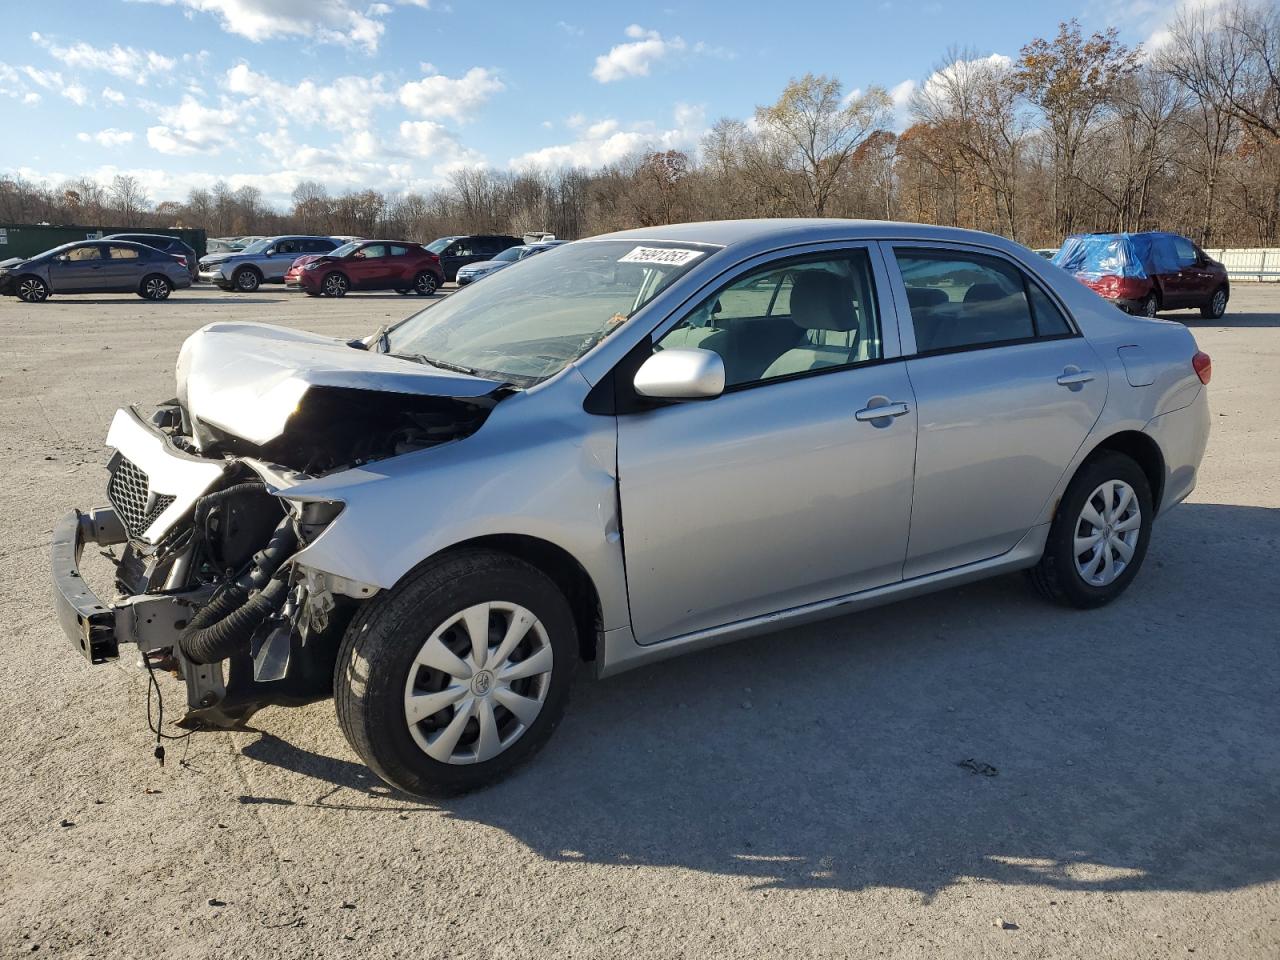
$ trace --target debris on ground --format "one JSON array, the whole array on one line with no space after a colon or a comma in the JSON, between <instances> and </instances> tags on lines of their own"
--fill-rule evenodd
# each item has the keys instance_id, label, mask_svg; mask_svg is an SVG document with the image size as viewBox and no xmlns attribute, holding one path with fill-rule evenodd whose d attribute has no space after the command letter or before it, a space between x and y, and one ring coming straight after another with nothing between
<instances>
[{"instance_id":1,"label":"debris on ground","mask_svg":"<svg viewBox=\"0 0 1280 960\"><path fill-rule=\"evenodd\" d=\"M1015 930L1019 928L1015 923L997 917L993 922L993 926L1003 930Z\"/></svg>"},{"instance_id":2,"label":"debris on ground","mask_svg":"<svg viewBox=\"0 0 1280 960\"><path fill-rule=\"evenodd\" d=\"M998 775L998 770L990 764L984 762L978 761L973 758L970 758L957 762L957 766L970 770L973 774L989 777L994 777Z\"/></svg>"}]
</instances>

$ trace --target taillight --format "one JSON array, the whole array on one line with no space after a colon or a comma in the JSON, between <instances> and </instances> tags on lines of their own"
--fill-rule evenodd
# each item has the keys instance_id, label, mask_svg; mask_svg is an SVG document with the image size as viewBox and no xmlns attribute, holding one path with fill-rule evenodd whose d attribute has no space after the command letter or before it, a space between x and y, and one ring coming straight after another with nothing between
<instances>
[{"instance_id":1,"label":"taillight","mask_svg":"<svg viewBox=\"0 0 1280 960\"><path fill-rule=\"evenodd\" d=\"M176 254L170 254L175 259L184 267L188 267L188 261L186 255Z\"/></svg>"},{"instance_id":2,"label":"taillight","mask_svg":"<svg viewBox=\"0 0 1280 960\"><path fill-rule=\"evenodd\" d=\"M1202 384L1208 385L1211 379L1212 373L1212 364L1210 356L1202 351L1198 351L1192 358L1192 366Z\"/></svg>"}]
</instances>

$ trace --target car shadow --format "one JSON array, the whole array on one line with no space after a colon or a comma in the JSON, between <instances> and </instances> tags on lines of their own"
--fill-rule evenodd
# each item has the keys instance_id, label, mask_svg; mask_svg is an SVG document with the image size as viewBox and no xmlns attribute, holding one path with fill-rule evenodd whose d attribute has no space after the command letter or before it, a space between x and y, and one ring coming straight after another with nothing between
<instances>
[{"instance_id":1,"label":"car shadow","mask_svg":"<svg viewBox=\"0 0 1280 960\"><path fill-rule=\"evenodd\" d=\"M711 650L599 682L580 675L566 720L539 758L492 788L429 806L452 818L499 828L547 860L627 867L640 864L754 878L758 889L903 887L928 899L951 885L973 880L1042 885L1061 891L1220 891L1280 879L1280 658L1275 634L1280 594L1257 590L1280 541L1280 509L1188 503L1160 520L1143 572L1126 596L1099 611L1066 610L1034 598L1020 577L1006 577ZM385 790L358 764L263 736L244 755L333 785L332 800L361 795L347 809L424 809L424 805Z\"/></svg>"},{"instance_id":2,"label":"car shadow","mask_svg":"<svg viewBox=\"0 0 1280 960\"><path fill-rule=\"evenodd\" d=\"M124 293L108 297L65 294L55 295L40 305L44 307L54 307L58 305L75 306L91 305L100 306L132 306L143 305L163 308L171 302L192 302L186 295L188 291L177 291L164 301L153 301L139 297L135 294ZM197 298L200 303L221 304L265 304L285 302L286 296L270 297L228 294L224 296L220 295L201 295Z\"/></svg>"},{"instance_id":3,"label":"car shadow","mask_svg":"<svg viewBox=\"0 0 1280 960\"><path fill-rule=\"evenodd\" d=\"M1218 319L1202 317L1198 311L1162 311L1157 318L1180 322L1191 328L1203 327L1222 328L1236 327L1243 328L1273 328L1280 327L1280 314L1263 312L1237 311L1229 307L1228 312Z\"/></svg>"}]
</instances>

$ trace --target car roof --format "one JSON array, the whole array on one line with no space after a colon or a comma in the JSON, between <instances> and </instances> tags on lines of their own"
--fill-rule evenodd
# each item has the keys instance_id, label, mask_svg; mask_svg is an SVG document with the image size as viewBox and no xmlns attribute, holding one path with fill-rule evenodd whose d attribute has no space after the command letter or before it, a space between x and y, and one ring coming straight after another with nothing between
<instances>
[{"instance_id":1,"label":"car roof","mask_svg":"<svg viewBox=\"0 0 1280 960\"><path fill-rule=\"evenodd\" d=\"M153 239L160 239L181 242L183 242L181 237L165 234L135 233L117 233L105 236L104 235L103 240L132 237L145 237Z\"/></svg>"},{"instance_id":2,"label":"car roof","mask_svg":"<svg viewBox=\"0 0 1280 960\"><path fill-rule=\"evenodd\" d=\"M612 240L688 243L716 247L744 246L768 243L771 247L824 241L885 239L968 242L1009 250L1026 250L1021 245L992 234L960 228L891 221L824 218L777 218L683 223L626 230L597 236L581 242Z\"/></svg>"}]
</instances>

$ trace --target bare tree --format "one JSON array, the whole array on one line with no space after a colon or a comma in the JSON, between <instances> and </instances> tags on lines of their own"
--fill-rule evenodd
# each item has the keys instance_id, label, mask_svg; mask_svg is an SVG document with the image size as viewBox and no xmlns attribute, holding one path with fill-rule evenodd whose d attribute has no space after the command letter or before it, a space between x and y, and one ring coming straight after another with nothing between
<instances>
[{"instance_id":1,"label":"bare tree","mask_svg":"<svg viewBox=\"0 0 1280 960\"><path fill-rule=\"evenodd\" d=\"M131 175L116 175L112 180L109 190L110 201L116 214L121 218L124 226L132 226L139 221L140 216L149 208L150 202L140 181Z\"/></svg>"}]
</instances>

